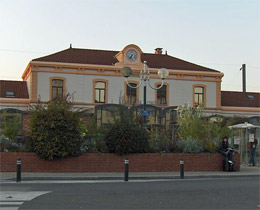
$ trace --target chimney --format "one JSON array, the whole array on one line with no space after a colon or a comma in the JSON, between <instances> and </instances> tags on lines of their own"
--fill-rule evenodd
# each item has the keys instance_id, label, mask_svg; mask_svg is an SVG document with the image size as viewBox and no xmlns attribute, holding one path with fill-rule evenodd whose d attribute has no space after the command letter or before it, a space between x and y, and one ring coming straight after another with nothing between
<instances>
[{"instance_id":1,"label":"chimney","mask_svg":"<svg viewBox=\"0 0 260 210\"><path fill-rule=\"evenodd\" d=\"M155 54L162 54L162 49L164 48L156 48L155 50Z\"/></svg>"},{"instance_id":2,"label":"chimney","mask_svg":"<svg viewBox=\"0 0 260 210\"><path fill-rule=\"evenodd\" d=\"M242 64L242 68L240 70L242 69L242 84L243 92L246 93L246 64Z\"/></svg>"}]
</instances>

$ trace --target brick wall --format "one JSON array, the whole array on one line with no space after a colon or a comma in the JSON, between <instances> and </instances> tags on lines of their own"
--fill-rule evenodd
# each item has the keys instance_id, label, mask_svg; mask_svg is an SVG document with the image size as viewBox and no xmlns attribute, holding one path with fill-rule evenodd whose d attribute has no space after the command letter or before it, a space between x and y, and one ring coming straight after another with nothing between
<instances>
[{"instance_id":1,"label":"brick wall","mask_svg":"<svg viewBox=\"0 0 260 210\"><path fill-rule=\"evenodd\" d=\"M83 156L56 160L43 160L33 153L22 153L0 152L0 172L16 172L16 162L18 158L22 158L22 171L25 172L124 172L124 161L125 157L107 153L99 154L94 153L81 155ZM161 154L153 153L155 154L134 154L128 155L129 163L129 171L134 172L156 172L179 171L179 163L182 158L185 164L185 171L218 171L222 170L222 163L223 157L219 154L175 154L171 153ZM239 155L235 154L234 158L236 169L239 170Z\"/></svg>"}]
</instances>

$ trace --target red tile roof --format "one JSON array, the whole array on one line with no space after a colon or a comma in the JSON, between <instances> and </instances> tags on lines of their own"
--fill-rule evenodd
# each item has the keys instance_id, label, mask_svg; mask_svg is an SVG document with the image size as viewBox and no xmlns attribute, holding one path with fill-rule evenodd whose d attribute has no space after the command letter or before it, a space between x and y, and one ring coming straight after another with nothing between
<instances>
[{"instance_id":1,"label":"red tile roof","mask_svg":"<svg viewBox=\"0 0 260 210\"><path fill-rule=\"evenodd\" d=\"M68 48L68 49L49 55L42 57L34 59L32 60L35 61L58 62L71 63L87 64L106 65L113 65L119 61L114 57L120 51L112 51L100 50L86 49ZM149 67L154 68L164 68L181 70L200 71L215 72L219 72L219 71L201 66L173 57L168 55L158 54L143 53L141 56L141 60L144 61L146 60Z\"/></svg>"},{"instance_id":2,"label":"red tile roof","mask_svg":"<svg viewBox=\"0 0 260 210\"><path fill-rule=\"evenodd\" d=\"M0 98L22 98L28 99L29 97L27 86L27 85L26 81L16 81L0 80ZM6 92L13 92L15 96L11 97L6 96Z\"/></svg>"},{"instance_id":3,"label":"red tile roof","mask_svg":"<svg viewBox=\"0 0 260 210\"><path fill-rule=\"evenodd\" d=\"M221 91L221 105L224 106L244 107L260 107L260 93L246 92L247 93L242 92L228 91ZM249 98L251 94L252 98L252 99Z\"/></svg>"}]
</instances>

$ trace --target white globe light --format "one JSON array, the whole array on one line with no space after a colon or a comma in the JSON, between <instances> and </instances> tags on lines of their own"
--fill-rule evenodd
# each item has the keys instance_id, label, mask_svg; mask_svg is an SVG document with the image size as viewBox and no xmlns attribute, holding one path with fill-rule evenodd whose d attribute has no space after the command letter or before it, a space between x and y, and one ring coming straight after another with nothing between
<instances>
[{"instance_id":1,"label":"white globe light","mask_svg":"<svg viewBox=\"0 0 260 210\"><path fill-rule=\"evenodd\" d=\"M167 69L166 68L162 68L158 70L158 76L162 79L166 79L164 78L168 77L169 73Z\"/></svg>"},{"instance_id":2,"label":"white globe light","mask_svg":"<svg viewBox=\"0 0 260 210\"><path fill-rule=\"evenodd\" d=\"M132 69L129 67L123 67L121 70L122 77L123 76L127 78L131 76L132 74Z\"/></svg>"}]
</instances>

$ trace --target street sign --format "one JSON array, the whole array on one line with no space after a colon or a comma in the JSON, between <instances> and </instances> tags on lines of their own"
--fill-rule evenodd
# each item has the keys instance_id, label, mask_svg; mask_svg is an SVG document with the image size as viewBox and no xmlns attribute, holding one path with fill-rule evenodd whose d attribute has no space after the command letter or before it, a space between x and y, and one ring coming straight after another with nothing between
<instances>
[{"instance_id":1,"label":"street sign","mask_svg":"<svg viewBox=\"0 0 260 210\"><path fill-rule=\"evenodd\" d=\"M141 116L146 117L150 116L150 111L148 110L141 110Z\"/></svg>"}]
</instances>

